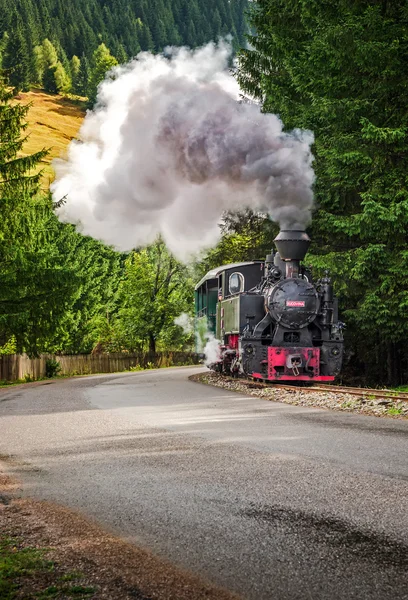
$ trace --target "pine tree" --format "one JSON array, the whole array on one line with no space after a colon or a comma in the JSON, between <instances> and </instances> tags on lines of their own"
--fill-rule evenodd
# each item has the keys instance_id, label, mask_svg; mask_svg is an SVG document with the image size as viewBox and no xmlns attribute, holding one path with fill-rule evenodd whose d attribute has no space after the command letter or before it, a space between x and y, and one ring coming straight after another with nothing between
<instances>
[{"instance_id":1,"label":"pine tree","mask_svg":"<svg viewBox=\"0 0 408 600\"><path fill-rule=\"evenodd\" d=\"M248 5L248 0L160 0L133 0L129 2L118 0L112 2L105 0L71 0L67 2L58 0L0 0L0 36L7 32L15 31L12 21L16 9L24 26L23 31L32 63L30 66L34 79L38 77L38 69L31 50L45 38L52 40L58 51L58 58L68 72L68 64L64 54L70 59L74 54L80 56L84 53L89 60L99 43L104 42L118 58L123 59L118 45L123 44L127 56L135 56L139 51L139 45L144 50L159 50L168 45L180 45L188 43L193 47L217 38L221 34L238 32L242 42L246 29L244 13ZM197 37L193 38L193 29L190 22L194 25Z\"/></svg>"},{"instance_id":2,"label":"pine tree","mask_svg":"<svg viewBox=\"0 0 408 600\"><path fill-rule=\"evenodd\" d=\"M28 91L30 83L30 56L23 30L21 19L16 16L13 21L13 29L9 32L8 37L7 45L5 49L3 60L3 66L8 82L16 91Z\"/></svg>"},{"instance_id":3,"label":"pine tree","mask_svg":"<svg viewBox=\"0 0 408 600\"><path fill-rule=\"evenodd\" d=\"M77 85L77 93L85 97L88 97L89 91L90 69L89 62L85 54L83 54L80 61L80 69L78 74Z\"/></svg>"},{"instance_id":4,"label":"pine tree","mask_svg":"<svg viewBox=\"0 0 408 600\"><path fill-rule=\"evenodd\" d=\"M219 10L218 11L218 7L214 12L212 21L213 37L217 41L222 32L222 22Z\"/></svg>"},{"instance_id":5,"label":"pine tree","mask_svg":"<svg viewBox=\"0 0 408 600\"><path fill-rule=\"evenodd\" d=\"M408 301L408 259L406 252L408 221L408 200L406 166L408 119L406 109L407 95L405 81L399 74L405 71L408 58L405 2L398 0L392 3L344 0L336 7L322 0L311 3L284 4L279 0L259 0L254 8L252 23L256 34L250 38L252 48L241 53L239 77L243 89L264 101L264 110L278 113L288 129L299 127L313 130L315 135L314 153L315 157L317 209L312 224L312 238L314 242L314 263L317 269L331 268L348 325L347 342L359 359L354 366L374 382L400 383L408 377L406 342L408 327L404 314Z\"/></svg>"},{"instance_id":6,"label":"pine tree","mask_svg":"<svg viewBox=\"0 0 408 600\"><path fill-rule=\"evenodd\" d=\"M2 217L0 224L0 346L14 337L19 352L25 351L32 354L38 352L47 336L55 329L75 286L75 275L60 268L54 245L49 242L50 219L54 218L49 201L38 195L41 172L35 173L39 163L48 153L44 150L25 157L22 153L25 141L22 133L26 127L24 123L29 107L13 102L11 93L0 88L0 206Z\"/></svg>"},{"instance_id":7,"label":"pine tree","mask_svg":"<svg viewBox=\"0 0 408 600\"><path fill-rule=\"evenodd\" d=\"M51 66L57 62L58 58L57 50L48 38L43 40L42 47L43 54L44 68Z\"/></svg>"},{"instance_id":8,"label":"pine tree","mask_svg":"<svg viewBox=\"0 0 408 600\"><path fill-rule=\"evenodd\" d=\"M124 47L122 43L119 43L115 49L114 54L117 60L118 64L122 65L128 62L128 57Z\"/></svg>"},{"instance_id":9,"label":"pine tree","mask_svg":"<svg viewBox=\"0 0 408 600\"><path fill-rule=\"evenodd\" d=\"M44 73L43 80L44 89L50 93L66 93L70 91L71 87L71 81L64 68L61 62L57 61L56 63L48 67Z\"/></svg>"},{"instance_id":10,"label":"pine tree","mask_svg":"<svg viewBox=\"0 0 408 600\"><path fill-rule=\"evenodd\" d=\"M75 55L71 58L70 65L70 71L72 82L72 91L75 93L79 93L79 75L81 66L81 62L79 58Z\"/></svg>"},{"instance_id":11,"label":"pine tree","mask_svg":"<svg viewBox=\"0 0 408 600\"><path fill-rule=\"evenodd\" d=\"M6 31L4 33L0 41L0 69L4 68L3 67L3 61L4 55L7 45L9 37Z\"/></svg>"},{"instance_id":12,"label":"pine tree","mask_svg":"<svg viewBox=\"0 0 408 600\"><path fill-rule=\"evenodd\" d=\"M196 28L193 21L191 19L190 21L187 30L186 38L187 44L188 46L193 47L196 45L197 39L197 33Z\"/></svg>"},{"instance_id":13,"label":"pine tree","mask_svg":"<svg viewBox=\"0 0 408 600\"><path fill-rule=\"evenodd\" d=\"M141 49L144 51L152 51L154 48L154 44L151 32L148 26L149 25L147 25L143 23L141 29L139 38L140 42Z\"/></svg>"}]
</instances>

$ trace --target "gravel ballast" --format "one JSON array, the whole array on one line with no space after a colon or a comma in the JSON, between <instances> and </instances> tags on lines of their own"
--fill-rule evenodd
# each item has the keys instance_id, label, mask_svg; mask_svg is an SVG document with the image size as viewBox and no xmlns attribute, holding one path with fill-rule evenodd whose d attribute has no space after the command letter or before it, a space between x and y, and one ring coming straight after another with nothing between
<instances>
[{"instance_id":1,"label":"gravel ballast","mask_svg":"<svg viewBox=\"0 0 408 600\"><path fill-rule=\"evenodd\" d=\"M272 401L300 406L311 407L340 411L351 412L380 417L387 417L403 419L408 419L408 402L394 400L384 394L384 398L378 397L362 397L340 392L313 392L310 388L294 390L280 389L242 379L227 377L211 371L207 373L191 375L190 380L197 382Z\"/></svg>"}]
</instances>

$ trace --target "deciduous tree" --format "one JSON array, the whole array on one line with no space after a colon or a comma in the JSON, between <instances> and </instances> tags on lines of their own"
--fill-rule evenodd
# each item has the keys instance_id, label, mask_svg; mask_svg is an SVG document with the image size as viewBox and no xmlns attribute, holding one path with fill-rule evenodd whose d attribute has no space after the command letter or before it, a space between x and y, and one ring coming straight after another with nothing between
<instances>
[{"instance_id":1,"label":"deciduous tree","mask_svg":"<svg viewBox=\"0 0 408 600\"><path fill-rule=\"evenodd\" d=\"M89 101L92 106L96 100L98 85L102 82L106 75L112 68L118 64L116 58L111 55L110 51L105 44L101 44L95 51L92 58L88 92Z\"/></svg>"},{"instance_id":2,"label":"deciduous tree","mask_svg":"<svg viewBox=\"0 0 408 600\"><path fill-rule=\"evenodd\" d=\"M191 312L193 304L193 284L187 267L177 262L168 252L163 243L159 241L148 248L132 253L126 263L126 275L120 290L120 308L118 326L123 346L130 350L145 349L154 352L159 349L177 348L183 343L184 339L182 331L174 322L175 318L184 312Z\"/></svg>"}]
</instances>

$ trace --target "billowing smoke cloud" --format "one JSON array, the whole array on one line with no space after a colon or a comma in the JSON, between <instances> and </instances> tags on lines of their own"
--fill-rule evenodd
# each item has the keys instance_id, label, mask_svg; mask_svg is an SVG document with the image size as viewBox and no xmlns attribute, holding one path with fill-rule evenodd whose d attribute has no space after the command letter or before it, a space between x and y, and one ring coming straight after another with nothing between
<instances>
[{"instance_id":1,"label":"billowing smoke cloud","mask_svg":"<svg viewBox=\"0 0 408 600\"><path fill-rule=\"evenodd\" d=\"M174 49L166 56L143 53L127 65L116 68L100 87L97 108L86 116L78 141L70 144L67 161L55 161L56 180L52 187L55 201L66 196L66 203L60 210L60 219L78 224L83 232L125 250L150 243L160 234L175 255L184 260L201 249L215 244L219 236L218 224L224 211L250 208L266 212L283 227L304 228L309 220L313 203L312 186L314 176L310 148L313 138L310 132L283 133L281 120L274 114L262 114L258 106L237 102L240 88L228 71L231 50L226 43L208 45L198 50Z\"/></svg>"}]
</instances>

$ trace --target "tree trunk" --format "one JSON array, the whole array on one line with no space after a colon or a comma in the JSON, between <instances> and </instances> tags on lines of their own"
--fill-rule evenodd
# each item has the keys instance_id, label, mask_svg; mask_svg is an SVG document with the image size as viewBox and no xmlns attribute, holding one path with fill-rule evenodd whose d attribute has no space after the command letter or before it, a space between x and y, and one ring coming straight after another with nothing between
<instances>
[{"instance_id":1,"label":"tree trunk","mask_svg":"<svg viewBox=\"0 0 408 600\"><path fill-rule=\"evenodd\" d=\"M149 336L149 352L152 353L156 353L156 340L153 334L150 333Z\"/></svg>"},{"instance_id":2,"label":"tree trunk","mask_svg":"<svg viewBox=\"0 0 408 600\"><path fill-rule=\"evenodd\" d=\"M393 386L397 386L398 384L396 352L395 349L395 344L390 341L387 345L387 373L388 385Z\"/></svg>"}]
</instances>

